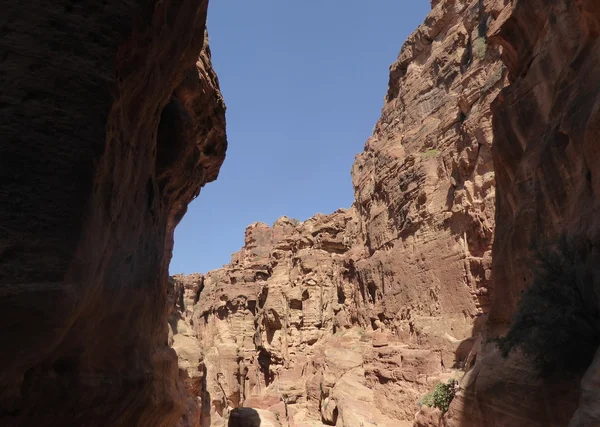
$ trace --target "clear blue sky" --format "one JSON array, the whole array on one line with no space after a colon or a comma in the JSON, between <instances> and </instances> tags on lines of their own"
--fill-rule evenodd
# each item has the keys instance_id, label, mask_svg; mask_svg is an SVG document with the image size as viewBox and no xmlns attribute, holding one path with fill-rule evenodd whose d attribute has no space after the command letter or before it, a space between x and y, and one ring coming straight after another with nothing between
<instances>
[{"instance_id":1,"label":"clear blue sky","mask_svg":"<svg viewBox=\"0 0 600 427\"><path fill-rule=\"evenodd\" d=\"M404 41L423 20L431 8L428 0L210 0L208 26L213 63L227 107L227 130L229 146L226 159L217 181L206 185L176 230L174 253L170 268L171 273L207 272L229 262L231 254L242 248L245 227L256 220L271 224L282 215L304 220L319 212L330 213L341 207L351 207L353 196L350 171L355 155L363 150L364 144L379 116L387 88L389 65L395 60Z\"/></svg>"}]
</instances>

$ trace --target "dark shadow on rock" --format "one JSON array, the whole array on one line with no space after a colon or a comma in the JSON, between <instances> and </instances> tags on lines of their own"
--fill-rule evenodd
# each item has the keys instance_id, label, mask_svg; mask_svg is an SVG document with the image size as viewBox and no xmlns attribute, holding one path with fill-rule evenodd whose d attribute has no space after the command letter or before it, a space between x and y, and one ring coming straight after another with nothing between
<instances>
[{"instance_id":1,"label":"dark shadow on rock","mask_svg":"<svg viewBox=\"0 0 600 427\"><path fill-rule=\"evenodd\" d=\"M486 320L487 316L485 315L480 315L474 319L474 321L471 336L461 342L455 352L455 361L454 368L463 369L466 371L472 367L476 359L476 354L472 354L472 352L478 336ZM465 366L468 362L469 366Z\"/></svg>"},{"instance_id":2,"label":"dark shadow on rock","mask_svg":"<svg viewBox=\"0 0 600 427\"><path fill-rule=\"evenodd\" d=\"M207 369L205 364L201 363L200 367L202 374L198 386L197 390L194 390L196 395L201 397L200 422L201 427L211 427L211 396L208 390L206 376L207 378Z\"/></svg>"},{"instance_id":3,"label":"dark shadow on rock","mask_svg":"<svg viewBox=\"0 0 600 427\"><path fill-rule=\"evenodd\" d=\"M229 418L228 427L260 427L261 423L260 415L254 408L236 408L231 411Z\"/></svg>"}]
</instances>

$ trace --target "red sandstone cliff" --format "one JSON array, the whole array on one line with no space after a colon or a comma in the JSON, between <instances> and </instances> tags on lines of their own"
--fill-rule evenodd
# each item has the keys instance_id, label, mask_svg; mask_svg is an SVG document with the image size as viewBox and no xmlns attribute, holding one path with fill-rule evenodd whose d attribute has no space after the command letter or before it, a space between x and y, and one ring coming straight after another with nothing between
<instances>
[{"instance_id":1,"label":"red sandstone cliff","mask_svg":"<svg viewBox=\"0 0 600 427\"><path fill-rule=\"evenodd\" d=\"M200 187L216 178L226 150L224 107L207 45L203 51L207 1L81 1L59 0L51 2L27 0L3 3L0 14L0 111L0 317L4 343L0 349L0 424L4 426L173 426L184 410L184 387L178 379L177 355L168 346L166 299L167 275L173 240L173 230Z\"/></svg>"},{"instance_id":2,"label":"red sandstone cliff","mask_svg":"<svg viewBox=\"0 0 600 427\"><path fill-rule=\"evenodd\" d=\"M262 426L410 426L420 397L441 379L463 376L460 390L443 420L436 411L420 410L415 426L600 426L598 260L598 143L600 92L600 6L596 0L434 0L427 21L409 38L392 68L381 120L353 167L354 207L298 223L284 217L271 226L256 223L248 228L244 247L223 270L166 280L173 229L202 185L216 178L225 151L224 110L207 47L202 53L207 2L76 2L59 0L50 6L29 0L7 5L0 15L1 132L0 155L0 303L6 344L0 351L0 425L122 426L221 425L233 406L255 407ZM576 359L569 375L543 377L536 362L555 370ZM536 267L540 252L557 262Z\"/></svg>"},{"instance_id":3,"label":"red sandstone cliff","mask_svg":"<svg viewBox=\"0 0 600 427\"><path fill-rule=\"evenodd\" d=\"M600 181L598 166L600 159L600 61L600 3L594 0L519 0L510 2L488 32L491 44L502 46L502 58L508 69L511 84L501 92L493 105L494 157L497 181L496 229L493 256L494 289L486 334L480 338L484 346L475 366L464 381L465 390L453 404L448 418L450 426L600 426L600 385L598 381L600 357L593 354L600 343L599 295ZM523 335L527 358L517 348L504 360L494 343L486 344L486 339L504 333L510 325L512 336ZM570 368L571 375L542 377L531 360L551 361L555 370ZM555 254L552 264L533 269L539 254ZM517 309L520 298L526 302Z\"/></svg>"},{"instance_id":4,"label":"red sandstone cliff","mask_svg":"<svg viewBox=\"0 0 600 427\"><path fill-rule=\"evenodd\" d=\"M283 217L272 226L254 224L247 229L245 245L228 266L201 276L175 278L183 303L173 340L195 345L191 357L204 371L194 371L203 408L203 426L218 425L234 406L257 407L267 426L269 417L303 426L394 426L412 423L419 399L440 380L455 376L462 384L447 414L421 407L414 426L600 426L599 344L600 340L598 195L600 182L597 176L600 84L600 5L593 0L441 0L432 2L432 12L405 44L390 73L390 83L380 121L352 169L356 201L351 209L314 217L300 224Z\"/></svg>"},{"instance_id":5,"label":"red sandstone cliff","mask_svg":"<svg viewBox=\"0 0 600 427\"><path fill-rule=\"evenodd\" d=\"M486 35L503 8L494 1L437 1L423 25L408 39L390 70L390 84L380 120L352 169L356 200L351 209L314 217L300 224L284 217L271 226L256 223L247 228L245 245L223 269L212 271L205 276L175 277L176 287L185 294L173 330L174 347L186 348L182 368L202 360L201 369L192 369L192 382L199 383L204 425L221 425L229 407L249 406L285 417L299 426L335 425L339 427L412 424L419 399L439 381L460 375L490 304L491 280L491 249L494 225L495 183L491 150L493 142L490 104L507 80L497 46L489 45Z\"/></svg>"}]
</instances>

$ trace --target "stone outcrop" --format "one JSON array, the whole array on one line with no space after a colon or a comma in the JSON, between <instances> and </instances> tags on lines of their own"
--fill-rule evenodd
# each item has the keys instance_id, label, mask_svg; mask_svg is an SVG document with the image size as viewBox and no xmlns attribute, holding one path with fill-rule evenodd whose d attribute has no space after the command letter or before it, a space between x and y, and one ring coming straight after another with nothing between
<instances>
[{"instance_id":1,"label":"stone outcrop","mask_svg":"<svg viewBox=\"0 0 600 427\"><path fill-rule=\"evenodd\" d=\"M493 105L494 155L497 185L496 229L493 264L494 290L485 336L480 337L484 347L464 383L466 390L455 399L448 416L450 426L489 426L491 420L498 425L523 426L600 426L598 372L599 358L590 353L591 365L569 378L546 380L539 377L529 358L514 350L507 359L500 358L496 345L485 343L485 339L503 334L518 313L517 308L521 293L539 279L532 268L537 255L557 246L563 235L585 249L578 254L589 264L575 265L580 275L576 280L588 281L589 294L583 300L597 313L600 293L598 248L600 241L599 205L600 123L600 3L594 0L516 0L509 3L488 32L490 43L502 47L502 58L508 69L510 85L502 91ZM558 335L577 333L560 324L554 324L562 329L547 332ZM571 310L565 298L559 311ZM587 342L574 342L582 353ZM597 328L591 342L600 342ZM554 351L563 351L560 346L554 346Z\"/></svg>"},{"instance_id":2,"label":"stone outcrop","mask_svg":"<svg viewBox=\"0 0 600 427\"><path fill-rule=\"evenodd\" d=\"M465 365L490 304L491 280L491 249L494 225L495 179L492 162L492 117L490 105L506 82L506 71L501 61L499 48L487 42L487 34L503 8L496 1L436 1L424 24L411 35L390 70L390 81L381 118L351 170L356 199L352 208L298 222L284 217L271 226L258 223L247 228L245 245L224 268L209 272L200 280L188 277L175 277L176 287L190 290L186 301L199 300L186 308L185 332L200 343L201 372L194 372L203 388L198 394L203 408L211 408L202 425L221 425L233 407L245 406L277 414L280 420L293 420L297 426L335 425L341 427L412 425L419 399L439 381L449 378Z\"/></svg>"},{"instance_id":3,"label":"stone outcrop","mask_svg":"<svg viewBox=\"0 0 600 427\"><path fill-rule=\"evenodd\" d=\"M166 291L174 228L202 186L216 178L226 152L225 109L211 64L207 45L201 53L205 40L206 1L63 1L43 2L25 0L3 3L0 18L0 79L2 83L0 136L0 315L4 343L0 350L0 425L7 426L172 426L184 411L184 384L178 380L177 356L168 345Z\"/></svg>"}]
</instances>

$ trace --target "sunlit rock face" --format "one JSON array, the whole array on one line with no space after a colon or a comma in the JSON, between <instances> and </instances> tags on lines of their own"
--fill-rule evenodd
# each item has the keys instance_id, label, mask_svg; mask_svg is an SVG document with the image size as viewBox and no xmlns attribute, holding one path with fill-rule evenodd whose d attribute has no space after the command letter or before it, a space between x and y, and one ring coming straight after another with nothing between
<instances>
[{"instance_id":1,"label":"sunlit rock face","mask_svg":"<svg viewBox=\"0 0 600 427\"><path fill-rule=\"evenodd\" d=\"M185 410L185 388L179 377L176 354L168 345L167 312L167 268L171 255L174 228L202 186L216 178L226 150L224 107L205 43L206 1L81 1L59 0L51 2L25 1L3 3L0 19L0 74L2 83L0 136L0 320L4 332L0 355L0 425L7 426L173 426Z\"/></svg>"},{"instance_id":2,"label":"sunlit rock face","mask_svg":"<svg viewBox=\"0 0 600 427\"><path fill-rule=\"evenodd\" d=\"M351 170L356 199L352 208L298 222L285 216L272 225L256 223L248 227L244 246L223 269L174 279L182 321L173 328L173 346L187 349L179 364L190 372L188 383L196 385L197 407L201 407L200 426L222 425L235 407L255 408L261 418L303 426L457 426L599 426L598 355L591 351L586 365L567 377L542 377L532 356L517 348L504 357L493 338L504 335L527 314L527 307L517 308L523 291L536 286L537 253L558 250L565 235L584 263L576 281L588 283L584 300L595 320L598 304L598 190L598 123L600 6L595 1L537 0L437 0L424 23L410 36L390 70L389 87L380 119ZM418 402L437 382L463 375L459 391L448 412L419 408ZM556 337L566 335L557 324ZM187 368L198 360L200 368Z\"/></svg>"},{"instance_id":3,"label":"sunlit rock face","mask_svg":"<svg viewBox=\"0 0 600 427\"><path fill-rule=\"evenodd\" d=\"M499 47L488 44L486 34L494 24L503 7L493 2L437 1L422 26L410 36L390 70L390 82L381 117L352 170L356 203L349 209L312 217L302 223L284 216L271 225L256 223L246 229L245 244L226 266L202 276L176 276L186 308L185 330L200 343L201 370L196 372L204 426L221 425L233 407L244 406L266 411L304 426L335 425L339 427L412 425L420 398L439 381L448 379L464 367L491 302L491 250L494 226L495 182L491 150L493 145L491 103L507 81L507 71L501 61Z\"/></svg>"}]
</instances>

